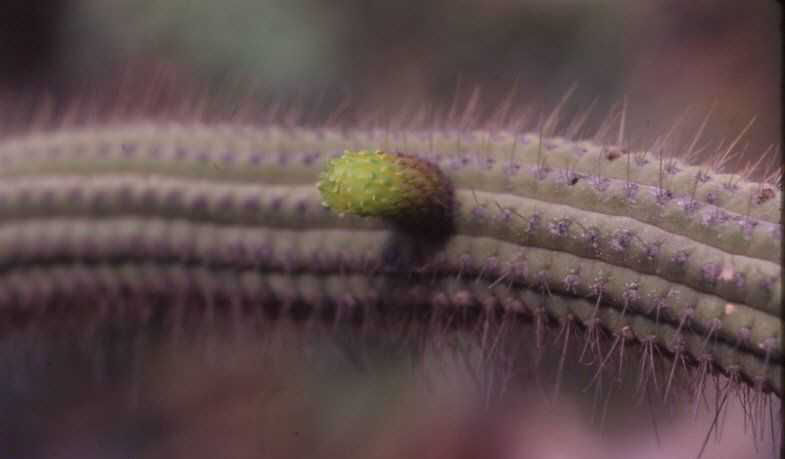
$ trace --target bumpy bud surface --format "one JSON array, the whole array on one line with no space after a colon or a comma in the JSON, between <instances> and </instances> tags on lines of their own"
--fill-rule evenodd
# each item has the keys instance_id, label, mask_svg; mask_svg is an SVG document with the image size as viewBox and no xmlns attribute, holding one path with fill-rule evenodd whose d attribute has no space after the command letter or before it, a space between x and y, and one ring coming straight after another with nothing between
<instances>
[{"instance_id":1,"label":"bumpy bud surface","mask_svg":"<svg viewBox=\"0 0 785 459\"><path fill-rule=\"evenodd\" d=\"M340 214L393 218L408 217L446 207L449 194L447 180L437 167L425 160L406 154L366 150L353 152L348 150L341 156L330 161L325 171L321 173L318 185L325 206Z\"/></svg>"}]
</instances>

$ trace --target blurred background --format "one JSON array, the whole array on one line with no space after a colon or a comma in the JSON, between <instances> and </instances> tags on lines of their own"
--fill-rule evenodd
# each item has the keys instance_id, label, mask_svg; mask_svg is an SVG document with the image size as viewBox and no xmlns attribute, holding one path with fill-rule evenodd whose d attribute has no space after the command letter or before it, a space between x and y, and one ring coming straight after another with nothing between
<instances>
[{"instance_id":1,"label":"blurred background","mask_svg":"<svg viewBox=\"0 0 785 459\"><path fill-rule=\"evenodd\" d=\"M172 87L198 87L205 92L224 95L251 90L258 99L294 102L322 119L342 108L366 109L447 111L458 99L468 99L475 88L481 89L477 113L484 114L511 100L518 111L548 112L574 87L563 113L566 117L592 109L588 127L600 125L613 107L627 98L627 127L633 139L651 140L679 121L687 127L675 136L691 137L705 115L715 106L704 138L711 140L735 136L754 116L756 121L743 141L752 156L780 142L780 7L774 1L695 0L626 1L622 0L225 0L218 2L191 0L4 0L0 42L0 87L14 94L44 90L49 95L75 94L118 80L145 88L156 73Z\"/></svg>"},{"instance_id":2,"label":"blurred background","mask_svg":"<svg viewBox=\"0 0 785 459\"><path fill-rule=\"evenodd\" d=\"M25 122L18 108L50 103L66 106L85 98L134 100L133 91L150 92L151 85L192 98L208 97L248 105L292 104L317 122L337 113L349 121L372 111L448 113L480 93L473 110L481 120L508 102L515 113L547 114L569 93L561 114L568 119L588 112L587 133L598 128L625 100L630 141L648 143L675 125L673 146L686 145L708 112L712 115L702 137L708 150L734 139L754 117L741 142L742 165L781 142L781 11L777 2L725 0L429 0L3 0L0 31L0 81L1 121L8 124ZM102 329L51 340L39 330L26 331L3 341L0 446L14 457L192 457L536 457L600 457L695 458L714 418L715 399L696 411L657 403L618 385L612 398L584 390L594 371L568 358L560 401L550 399L555 362L521 371L513 361L538 359L530 354L485 358L486 347L459 333L421 347L408 338L405 345L377 336L358 338L349 332L305 338L311 331L299 329L263 336L228 337L208 326L194 328L188 344L160 350L161 335L144 327ZM750 433L773 421L773 410L750 427L737 403L729 401L717 436L713 434L705 458L775 457L773 434ZM506 381L506 395L489 403L487 378ZM533 347L532 341L512 341L518 350ZM603 412L611 413L601 428L598 419ZM635 383L637 366L627 378Z\"/></svg>"}]
</instances>

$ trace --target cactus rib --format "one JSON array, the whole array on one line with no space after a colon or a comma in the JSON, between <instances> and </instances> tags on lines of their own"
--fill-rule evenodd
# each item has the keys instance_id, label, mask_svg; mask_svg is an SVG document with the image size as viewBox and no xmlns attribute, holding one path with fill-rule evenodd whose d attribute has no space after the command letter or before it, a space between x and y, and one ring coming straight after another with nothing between
<instances>
[{"instance_id":1,"label":"cactus rib","mask_svg":"<svg viewBox=\"0 0 785 459\"><path fill-rule=\"evenodd\" d=\"M54 300L59 292L87 283L112 288L121 282L161 282L135 273L148 263L190 280L197 270L245 273L226 285L234 285L249 276L284 279L278 296L288 294L314 306L336 299L321 282L329 280L340 291L359 278L366 291L384 296L388 279L409 279L424 295L422 303L431 304L453 286L504 305L542 303L547 315L562 321L569 315L588 325L597 321L617 337L632 329L638 342L656 341L663 349L686 353L695 363L708 360L722 372L734 374L782 396L781 259L782 228L762 201L743 213L725 193L722 199L686 190L677 173L661 186L643 165L629 176L595 175L574 165L560 169L551 166L587 145L547 138L537 149L519 149L512 158L502 151L507 138L473 159L448 151L451 140L437 139L424 151L422 134L401 135L396 147L439 167L455 189L450 211L454 226L441 244L407 239L383 220L336 216L324 207L315 182L326 163L346 148L375 147L373 133L215 127L162 127L132 126L57 133L6 141L0 145L0 302L7 308L20 305L33 309ZM749 192L754 184L736 179L735 185ZM88 273L91 280L74 281L76 273ZM174 291L191 288L173 281ZM545 147L547 164L538 158Z\"/></svg>"}]
</instances>

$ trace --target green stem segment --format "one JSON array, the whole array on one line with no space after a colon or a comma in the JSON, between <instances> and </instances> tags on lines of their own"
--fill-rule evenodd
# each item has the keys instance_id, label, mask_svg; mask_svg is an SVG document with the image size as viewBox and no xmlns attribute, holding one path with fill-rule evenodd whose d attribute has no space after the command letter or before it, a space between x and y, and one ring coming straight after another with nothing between
<instances>
[{"instance_id":1,"label":"green stem segment","mask_svg":"<svg viewBox=\"0 0 785 459\"><path fill-rule=\"evenodd\" d=\"M314 306L333 301L364 302L371 296L398 301L400 292L419 292L418 303L436 305L448 300L452 305L491 304L532 316L543 312L557 321L575 320L588 327L600 326L616 336L658 345L665 350L731 374L781 395L783 356L781 329L781 224L771 221L763 203L754 211L739 213L734 205L681 189L674 173L670 189L640 169L620 179L603 162L588 173L577 167L552 169L570 150L600 148L548 138L536 150L530 145L501 153L506 137L487 137L484 153L464 156L467 143L449 150L450 141L431 134L428 150L415 155L367 150L335 156L345 149L380 146L369 133L238 128L129 126L35 136L0 143L0 302L6 307L36 308L51 302L82 272L81 284L100 285L103 293L125 284L154 288L162 279L138 274L151 269L169 273L171 294L223 284L229 294L296 298ZM432 208L451 218L440 241L417 238L417 225L402 232L388 221L405 217L426 227L440 224L427 219ZM426 138L411 133L395 136L418 149ZM741 189L770 186L733 180Z\"/></svg>"}]
</instances>

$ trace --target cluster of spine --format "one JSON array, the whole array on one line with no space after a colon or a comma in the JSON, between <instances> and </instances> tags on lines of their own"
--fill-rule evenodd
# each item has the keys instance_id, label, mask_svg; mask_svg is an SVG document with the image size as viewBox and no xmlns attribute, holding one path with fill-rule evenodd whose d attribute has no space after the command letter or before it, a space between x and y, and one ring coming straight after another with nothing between
<instances>
[{"instance_id":1,"label":"cluster of spine","mask_svg":"<svg viewBox=\"0 0 785 459\"><path fill-rule=\"evenodd\" d=\"M671 160L665 168L649 155L616 158L600 146L557 139L540 140L536 135L399 133L381 139L379 132L263 129L237 127L127 126L32 136L0 143L0 304L34 309L54 302L58 296L158 288L172 292L202 291L312 305L411 301L419 304L498 307L562 321L572 320L642 343L655 342L664 350L713 367L781 395L783 357L781 309L779 193L772 185L749 182ZM444 179L453 187L450 236L432 251L418 245L429 243L399 237L385 220L338 215L322 205L326 200L315 184L323 171L321 187L340 212L389 217L438 201L427 190L444 191ZM402 169L396 177L414 173L415 193L399 201L392 183L380 182L373 159ZM372 147L392 153L368 152L342 162L342 152ZM341 195L336 188L346 176L360 191ZM773 199L755 199L762 190L771 190ZM384 206L371 203L383 196Z\"/></svg>"}]
</instances>

